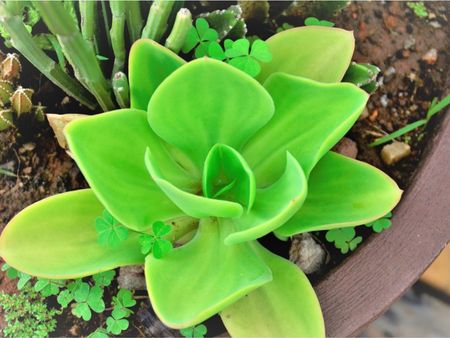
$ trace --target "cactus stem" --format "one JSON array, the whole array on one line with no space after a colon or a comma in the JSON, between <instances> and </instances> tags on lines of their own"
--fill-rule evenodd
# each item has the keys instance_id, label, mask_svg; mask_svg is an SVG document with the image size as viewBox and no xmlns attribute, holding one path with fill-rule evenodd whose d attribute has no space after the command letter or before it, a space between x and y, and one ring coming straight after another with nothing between
<instances>
[{"instance_id":1,"label":"cactus stem","mask_svg":"<svg viewBox=\"0 0 450 338\"><path fill-rule=\"evenodd\" d=\"M167 29L167 22L169 18L172 8L174 4L174 1L160 0L155 0L152 5L149 12L146 24L143 30L142 34L142 38L148 38L152 39L158 43Z\"/></svg>"},{"instance_id":2,"label":"cactus stem","mask_svg":"<svg viewBox=\"0 0 450 338\"><path fill-rule=\"evenodd\" d=\"M166 40L165 46L169 49L176 53L178 53L182 47L185 41L190 28L192 27L192 16L190 11L185 8L181 8L177 13L174 24L172 30L170 34Z\"/></svg>"}]
</instances>

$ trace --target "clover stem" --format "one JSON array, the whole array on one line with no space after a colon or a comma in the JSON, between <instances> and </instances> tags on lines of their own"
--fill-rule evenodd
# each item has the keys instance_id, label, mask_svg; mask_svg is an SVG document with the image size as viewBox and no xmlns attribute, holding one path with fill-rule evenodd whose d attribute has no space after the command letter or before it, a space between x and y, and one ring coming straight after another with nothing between
<instances>
[{"instance_id":1,"label":"clover stem","mask_svg":"<svg viewBox=\"0 0 450 338\"><path fill-rule=\"evenodd\" d=\"M167 29L167 22L169 18L172 8L174 4L174 1L160 0L155 0L151 6L148 16L147 21L142 33L142 38L148 38L152 39L158 43Z\"/></svg>"},{"instance_id":2,"label":"clover stem","mask_svg":"<svg viewBox=\"0 0 450 338\"><path fill-rule=\"evenodd\" d=\"M164 46L176 53L178 53L182 47L185 41L190 28L192 27L192 16L190 11L185 8L181 8L177 13L174 24L172 30L170 34L167 38Z\"/></svg>"},{"instance_id":3,"label":"clover stem","mask_svg":"<svg viewBox=\"0 0 450 338\"><path fill-rule=\"evenodd\" d=\"M88 44L83 38L75 23L63 6L61 2L43 1L33 1L33 5L37 8L47 26L52 33L57 36L58 40L67 59L74 69L75 75L80 82L94 95L104 111L112 110L116 107L112 99L112 91L102 72L95 54Z\"/></svg>"},{"instance_id":4,"label":"clover stem","mask_svg":"<svg viewBox=\"0 0 450 338\"><path fill-rule=\"evenodd\" d=\"M58 64L45 54L45 52L38 46L30 33L25 26L22 20L22 8L20 4L16 2L0 2L0 22L4 28L10 35L13 46L26 58L43 74L51 81L69 95L91 109L95 108L96 104L91 95L81 84L64 72Z\"/></svg>"}]
</instances>

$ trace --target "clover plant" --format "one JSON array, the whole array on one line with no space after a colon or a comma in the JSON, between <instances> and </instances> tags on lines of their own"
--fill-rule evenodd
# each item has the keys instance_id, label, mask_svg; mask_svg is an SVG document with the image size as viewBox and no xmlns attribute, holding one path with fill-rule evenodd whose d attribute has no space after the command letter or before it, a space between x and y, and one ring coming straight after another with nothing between
<instances>
[{"instance_id":1,"label":"clover plant","mask_svg":"<svg viewBox=\"0 0 450 338\"><path fill-rule=\"evenodd\" d=\"M0 236L0 254L9 265L28 274L49 279L79 278L126 265L144 264L149 297L156 314L169 327L180 329L193 327L218 312L231 336L325 336L324 325L318 300L306 276L295 264L270 252L257 241L273 231L279 238L305 232L364 225L387 214L398 202L402 193L393 180L372 166L330 151L334 144L342 138L358 118L365 106L369 94L353 84L340 82L349 66L354 48L352 32L328 27L310 26L286 30L266 40L272 60L261 64L261 72L256 79L224 62L205 57L188 63L169 50L151 40L143 39L135 43L130 53L129 68L131 107L84 118L70 123L64 130L71 152L91 188L68 192L47 198L28 207L12 219ZM111 245L99 244L95 221L106 210L117 222L107 220L107 224L126 226L128 234ZM142 252L142 234L173 241L193 233L193 238L161 256ZM173 225L170 233L157 226L158 233L151 232L155 221ZM116 331L123 329L119 316L113 317L108 325ZM79 296L95 312L90 296L84 292Z\"/></svg>"}]
</instances>

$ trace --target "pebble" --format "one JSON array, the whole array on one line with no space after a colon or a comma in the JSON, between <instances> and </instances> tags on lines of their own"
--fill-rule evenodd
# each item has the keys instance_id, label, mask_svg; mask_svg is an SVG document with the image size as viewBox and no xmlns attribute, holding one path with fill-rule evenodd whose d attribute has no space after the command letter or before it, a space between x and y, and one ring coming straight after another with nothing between
<instances>
[{"instance_id":1,"label":"pebble","mask_svg":"<svg viewBox=\"0 0 450 338\"><path fill-rule=\"evenodd\" d=\"M388 98L386 94L385 94L381 96L380 101L380 102L383 107L387 107L389 102Z\"/></svg>"},{"instance_id":2,"label":"pebble","mask_svg":"<svg viewBox=\"0 0 450 338\"><path fill-rule=\"evenodd\" d=\"M415 46L416 42L415 38L412 36L408 36L405 40L403 45L404 49L410 49Z\"/></svg>"},{"instance_id":3,"label":"pebble","mask_svg":"<svg viewBox=\"0 0 450 338\"><path fill-rule=\"evenodd\" d=\"M441 28L442 28L442 26L439 22L435 21L431 21L430 23L429 21L429 25L436 29Z\"/></svg>"},{"instance_id":4,"label":"pebble","mask_svg":"<svg viewBox=\"0 0 450 338\"><path fill-rule=\"evenodd\" d=\"M378 110L375 109L371 114L370 113L369 119L371 122L375 122L377 119L379 114Z\"/></svg>"},{"instance_id":5,"label":"pebble","mask_svg":"<svg viewBox=\"0 0 450 338\"><path fill-rule=\"evenodd\" d=\"M36 145L35 143L29 142L30 143L26 143L21 147L20 147L18 151L20 155L21 154L25 154L23 153L31 151L35 149Z\"/></svg>"},{"instance_id":6,"label":"pebble","mask_svg":"<svg viewBox=\"0 0 450 338\"><path fill-rule=\"evenodd\" d=\"M120 287L125 289L132 290L146 290L146 283L144 273L144 266L126 266L119 269L119 274L117 280Z\"/></svg>"},{"instance_id":7,"label":"pebble","mask_svg":"<svg viewBox=\"0 0 450 338\"><path fill-rule=\"evenodd\" d=\"M304 273L311 274L319 271L323 267L326 262L328 256L326 252L321 245L316 242L312 236L308 233L304 233L293 237L291 246L290 251L290 260L300 267Z\"/></svg>"},{"instance_id":8,"label":"pebble","mask_svg":"<svg viewBox=\"0 0 450 338\"><path fill-rule=\"evenodd\" d=\"M388 165L392 165L411 154L411 149L409 145L405 143L395 141L392 143L384 146L381 151L381 157L384 162Z\"/></svg>"},{"instance_id":9,"label":"pebble","mask_svg":"<svg viewBox=\"0 0 450 338\"><path fill-rule=\"evenodd\" d=\"M384 83L388 83L389 82L393 79L395 74L396 74L396 69L392 66L391 66L387 68L384 73Z\"/></svg>"},{"instance_id":10,"label":"pebble","mask_svg":"<svg viewBox=\"0 0 450 338\"><path fill-rule=\"evenodd\" d=\"M357 157L358 151L357 144L352 140L350 138L344 137L333 147L333 151L334 151L347 157L355 159Z\"/></svg>"},{"instance_id":11,"label":"pebble","mask_svg":"<svg viewBox=\"0 0 450 338\"><path fill-rule=\"evenodd\" d=\"M423 55L421 59L427 63L427 64L432 65L436 63L438 55L437 54L437 50L434 48L433 48L428 51L428 52Z\"/></svg>"}]
</instances>

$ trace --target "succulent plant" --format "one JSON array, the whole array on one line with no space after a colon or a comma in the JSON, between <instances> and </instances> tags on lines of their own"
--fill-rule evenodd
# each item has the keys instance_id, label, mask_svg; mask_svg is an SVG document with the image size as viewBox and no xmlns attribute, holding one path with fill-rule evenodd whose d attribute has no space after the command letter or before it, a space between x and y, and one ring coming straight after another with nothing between
<instances>
[{"instance_id":1,"label":"succulent plant","mask_svg":"<svg viewBox=\"0 0 450 338\"><path fill-rule=\"evenodd\" d=\"M28 114L32 113L38 121L42 121L44 118L44 107L39 104L35 106L32 101L33 89L25 88L17 84L22 68L18 54L4 54L0 52L1 69L0 78L0 131L7 129L15 126L15 120L19 118L24 114Z\"/></svg>"},{"instance_id":2,"label":"succulent plant","mask_svg":"<svg viewBox=\"0 0 450 338\"><path fill-rule=\"evenodd\" d=\"M150 40L137 41L132 48L129 63L131 107L73 121L64 129L70 150L91 188L59 194L31 205L12 219L0 237L0 254L7 263L20 271L46 278L78 278L125 265L145 264L148 291L153 308L164 323L173 328L191 327L219 312L231 336L325 336L324 325L318 300L307 278L296 265L270 252L257 241L271 231L281 238L304 232L365 224L381 217L391 210L399 200L401 193L394 181L376 168L329 151L349 129L364 109L369 94L351 83L340 83L350 63L355 43L351 32L327 27L305 27L281 32L267 41L273 60L263 65L257 81L241 71L221 61L204 58L187 63L169 50ZM139 238L144 234L151 234L152 226L159 221L173 224L172 240L194 232L194 238L159 258L141 253ZM100 244L94 223L107 209L111 235L120 229L111 245Z\"/></svg>"}]
</instances>

